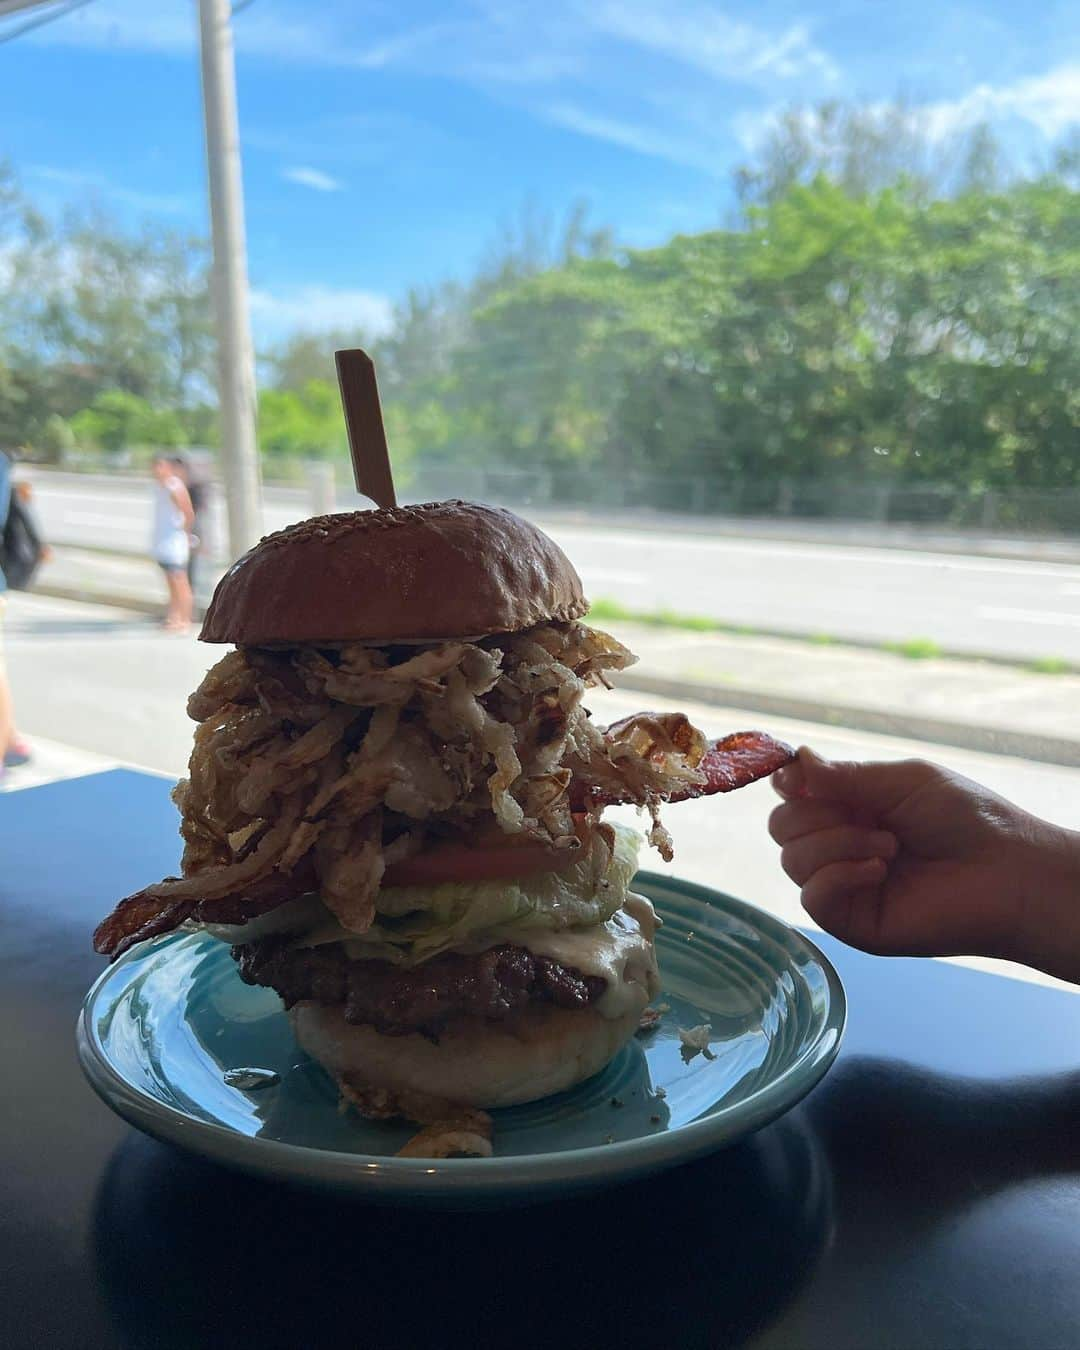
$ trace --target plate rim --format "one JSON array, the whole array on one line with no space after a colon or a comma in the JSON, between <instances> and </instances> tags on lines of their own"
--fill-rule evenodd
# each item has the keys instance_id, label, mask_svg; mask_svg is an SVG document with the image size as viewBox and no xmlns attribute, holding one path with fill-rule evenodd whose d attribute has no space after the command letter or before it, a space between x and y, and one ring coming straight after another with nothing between
<instances>
[{"instance_id":1,"label":"plate rim","mask_svg":"<svg viewBox=\"0 0 1080 1350\"><path fill-rule=\"evenodd\" d=\"M813 1040L798 1060L727 1111L721 1110L657 1134L564 1150L486 1158L414 1159L327 1149L244 1134L225 1125L201 1120L144 1092L119 1073L95 1033L93 1011L102 988L116 973L117 963L105 967L83 999L76 1025L77 1056L83 1073L99 1098L126 1121L149 1135L243 1170L284 1179L351 1185L359 1190L436 1195L505 1188L516 1182L533 1186L575 1181L597 1182L619 1175L631 1177L697 1158L759 1128L797 1104L819 1083L839 1053L848 1020L847 994L833 963L803 930L745 900L697 882L642 869L634 879L647 896L652 888L669 890L707 906L722 902L723 910L789 948L792 936L804 949L800 956L816 961L824 975L828 993L827 1009ZM147 956L154 940L130 949L133 955Z\"/></svg>"}]
</instances>

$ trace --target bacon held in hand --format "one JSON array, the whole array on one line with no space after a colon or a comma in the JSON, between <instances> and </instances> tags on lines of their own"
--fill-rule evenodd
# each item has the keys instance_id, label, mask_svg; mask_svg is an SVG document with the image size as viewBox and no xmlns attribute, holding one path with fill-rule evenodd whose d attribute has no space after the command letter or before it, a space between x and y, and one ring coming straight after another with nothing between
<instances>
[{"instance_id":1,"label":"bacon held in hand","mask_svg":"<svg viewBox=\"0 0 1080 1350\"><path fill-rule=\"evenodd\" d=\"M736 732L711 743L697 768L706 778L705 785L687 788L672 794L667 800L675 802L736 790L768 776L794 759L796 753L790 746L760 731Z\"/></svg>"},{"instance_id":2,"label":"bacon held in hand","mask_svg":"<svg viewBox=\"0 0 1080 1350\"><path fill-rule=\"evenodd\" d=\"M795 751L789 746L760 731L745 731L731 734L709 744L694 767L704 782L679 784L655 796L656 801L674 803L735 790L768 776L795 758ZM628 783L624 792L612 785L582 784L576 780L570 792L576 808L640 803L640 795Z\"/></svg>"}]
</instances>

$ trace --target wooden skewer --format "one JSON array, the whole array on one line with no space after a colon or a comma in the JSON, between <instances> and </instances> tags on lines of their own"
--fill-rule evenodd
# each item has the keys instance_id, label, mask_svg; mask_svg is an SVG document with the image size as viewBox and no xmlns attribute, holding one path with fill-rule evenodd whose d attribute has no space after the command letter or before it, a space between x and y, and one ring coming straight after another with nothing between
<instances>
[{"instance_id":1,"label":"wooden skewer","mask_svg":"<svg viewBox=\"0 0 1080 1350\"><path fill-rule=\"evenodd\" d=\"M357 490L383 508L393 507L397 504L373 361L362 348L335 351L335 359L356 486Z\"/></svg>"}]
</instances>

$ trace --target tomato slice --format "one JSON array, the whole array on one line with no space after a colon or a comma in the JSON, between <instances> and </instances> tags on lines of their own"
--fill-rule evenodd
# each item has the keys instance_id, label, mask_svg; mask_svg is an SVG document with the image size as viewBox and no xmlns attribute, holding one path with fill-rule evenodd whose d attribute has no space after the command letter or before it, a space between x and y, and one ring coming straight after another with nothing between
<instances>
[{"instance_id":1,"label":"tomato slice","mask_svg":"<svg viewBox=\"0 0 1080 1350\"><path fill-rule=\"evenodd\" d=\"M496 836L474 840L471 845L456 842L439 844L389 867L382 878L382 886L434 885L446 882L466 882L510 879L548 871L560 871L572 865L581 855L581 849L557 849L549 845L530 843L517 844L500 832ZM579 838L587 842L585 818L575 816L575 825Z\"/></svg>"},{"instance_id":2,"label":"tomato slice","mask_svg":"<svg viewBox=\"0 0 1080 1350\"><path fill-rule=\"evenodd\" d=\"M573 864L580 851L567 849L557 850L539 845L504 848L470 848L463 845L449 844L439 846L392 865L383 876L382 886L434 885L446 882L465 882L510 879L546 871L556 871Z\"/></svg>"}]
</instances>

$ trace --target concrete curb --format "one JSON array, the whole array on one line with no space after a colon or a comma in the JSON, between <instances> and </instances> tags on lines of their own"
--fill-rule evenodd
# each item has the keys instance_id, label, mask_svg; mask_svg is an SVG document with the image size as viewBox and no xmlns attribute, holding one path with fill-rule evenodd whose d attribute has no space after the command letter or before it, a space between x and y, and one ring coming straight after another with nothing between
<instances>
[{"instance_id":1,"label":"concrete curb","mask_svg":"<svg viewBox=\"0 0 1080 1350\"><path fill-rule=\"evenodd\" d=\"M651 676L634 671L620 673L616 687L678 700L693 701L753 712L967 749L1070 767L1080 767L1080 741L1036 735L995 727L925 717L901 711L892 712L851 704L819 701L781 694Z\"/></svg>"},{"instance_id":2,"label":"concrete curb","mask_svg":"<svg viewBox=\"0 0 1080 1350\"><path fill-rule=\"evenodd\" d=\"M1004 728L926 717L901 710L887 711L854 704L808 699L786 694L639 673L635 668L618 676L618 688L677 700L688 701L892 736L1071 767L1080 767L1080 740L1036 735ZM162 613L164 601L152 601L143 596L119 593L100 594L75 586L45 584L34 586L32 594L78 602L98 604L156 617ZM201 619L206 606L196 606L196 617Z\"/></svg>"},{"instance_id":3,"label":"concrete curb","mask_svg":"<svg viewBox=\"0 0 1080 1350\"><path fill-rule=\"evenodd\" d=\"M76 586L65 586L60 584L47 583L34 585L26 594L115 608L156 617L160 617L164 613L165 605L164 597L160 600L151 600L144 596L113 592L104 593ZM195 618L201 619L205 611L205 606L195 604Z\"/></svg>"},{"instance_id":4,"label":"concrete curb","mask_svg":"<svg viewBox=\"0 0 1080 1350\"><path fill-rule=\"evenodd\" d=\"M863 651L901 655L882 641L852 637L830 637L824 644L819 633L754 626L752 630L741 630L738 626L719 623L715 632L722 636L775 639ZM144 597L128 600L123 592L108 592L109 598L102 599L98 594L47 582L36 582L33 588L36 593L61 598L119 605L156 613L161 605ZM935 659L956 660L988 664L1011 669L1031 671L1032 662L1002 654L942 648L934 653ZM76 545L60 543L54 546L58 552L70 551L126 562L134 560L145 561L145 556L99 545ZM632 616L607 618L598 613L597 622L627 622L651 628L648 618ZM207 560L214 577L224 571L226 564L217 560ZM1063 673L1080 674L1080 664L1064 662ZM690 631L673 625L672 632ZM202 610L197 603L196 610L201 618ZM112 595L122 597L114 601Z\"/></svg>"}]
</instances>

